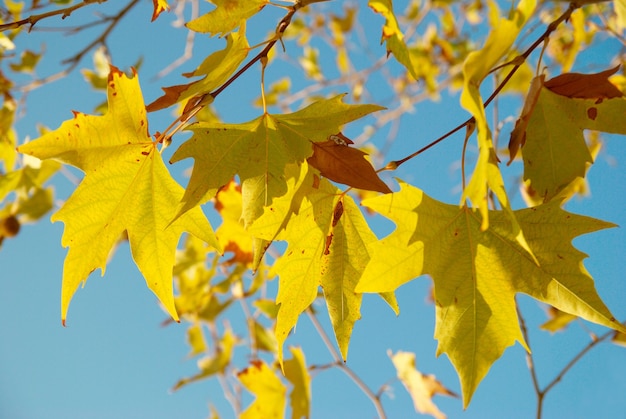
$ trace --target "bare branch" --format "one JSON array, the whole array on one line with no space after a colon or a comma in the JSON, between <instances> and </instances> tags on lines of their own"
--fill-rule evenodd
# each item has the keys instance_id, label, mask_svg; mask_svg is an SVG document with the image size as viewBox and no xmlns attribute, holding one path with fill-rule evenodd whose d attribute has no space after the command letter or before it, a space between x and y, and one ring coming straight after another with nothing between
<instances>
[{"instance_id":1,"label":"bare branch","mask_svg":"<svg viewBox=\"0 0 626 419\"><path fill-rule=\"evenodd\" d=\"M68 17L76 10L95 3L101 4L109 0L83 0L83 1L72 6L51 11L39 14L32 15L27 18L21 20L0 25L0 32L18 28L25 25L30 25L28 31L30 32L35 24L44 19L51 17L60 15L63 20Z\"/></svg>"}]
</instances>

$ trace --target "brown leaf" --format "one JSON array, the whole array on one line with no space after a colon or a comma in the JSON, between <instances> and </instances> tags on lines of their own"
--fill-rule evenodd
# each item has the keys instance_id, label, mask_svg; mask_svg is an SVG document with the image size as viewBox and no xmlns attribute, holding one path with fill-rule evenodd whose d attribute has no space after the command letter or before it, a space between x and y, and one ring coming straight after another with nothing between
<instances>
[{"instance_id":1,"label":"brown leaf","mask_svg":"<svg viewBox=\"0 0 626 419\"><path fill-rule=\"evenodd\" d=\"M623 96L622 92L608 80L608 77L616 73L619 68L619 65L611 69L595 74L566 73L553 78L545 83L545 87L557 94L572 98L595 99L607 99L621 97Z\"/></svg>"},{"instance_id":2,"label":"brown leaf","mask_svg":"<svg viewBox=\"0 0 626 419\"><path fill-rule=\"evenodd\" d=\"M510 158L506 165L510 165L514 159L520 147L524 146L526 135L526 130L527 126L544 84L545 76L541 75L536 77L531 81L531 85L525 101L523 109L519 119L517 120L514 128L511 133L508 146L510 155Z\"/></svg>"},{"instance_id":3,"label":"brown leaf","mask_svg":"<svg viewBox=\"0 0 626 419\"><path fill-rule=\"evenodd\" d=\"M322 175L331 180L357 188L385 193L391 193L389 187L379 178L371 164L365 158L366 152L347 146L353 142L341 134L330 136L328 141L322 142L313 142L313 155L307 159L308 163L319 170Z\"/></svg>"}]
</instances>

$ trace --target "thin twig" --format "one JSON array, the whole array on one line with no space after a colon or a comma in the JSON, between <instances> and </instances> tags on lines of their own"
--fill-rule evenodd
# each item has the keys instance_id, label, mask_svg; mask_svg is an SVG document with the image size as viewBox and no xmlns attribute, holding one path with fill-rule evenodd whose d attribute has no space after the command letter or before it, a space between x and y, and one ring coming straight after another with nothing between
<instances>
[{"instance_id":1,"label":"thin twig","mask_svg":"<svg viewBox=\"0 0 626 419\"><path fill-rule=\"evenodd\" d=\"M545 32L519 57L524 59L518 59L519 63L517 62L488 98L482 105L486 107L495 99L528 57L541 43L545 41L554 30L564 21L568 20L573 11L580 6L572 2L567 10L560 16L548 25ZM402 164L436 145L469 124L475 121L475 117L471 117L448 132L420 149L413 153L399 160L393 161L387 164L384 170L395 170Z\"/></svg>"},{"instance_id":2,"label":"thin twig","mask_svg":"<svg viewBox=\"0 0 626 419\"><path fill-rule=\"evenodd\" d=\"M24 19L0 25L0 32L18 28L25 25L30 25L28 31L30 32L35 24L44 19L55 16L61 15L62 20L68 17L76 10L95 3L101 4L109 0L83 0L83 1L72 6L51 11L39 14L32 15Z\"/></svg>"},{"instance_id":3,"label":"thin twig","mask_svg":"<svg viewBox=\"0 0 626 419\"><path fill-rule=\"evenodd\" d=\"M321 325L313 312L308 308L306 312L316 331L319 335L330 353L335 362L335 366L344 372L371 401L373 403L379 418L380 419L386 419L386 415L379 396L375 394L355 372L344 363L341 356L331 341L329 337Z\"/></svg>"}]
</instances>

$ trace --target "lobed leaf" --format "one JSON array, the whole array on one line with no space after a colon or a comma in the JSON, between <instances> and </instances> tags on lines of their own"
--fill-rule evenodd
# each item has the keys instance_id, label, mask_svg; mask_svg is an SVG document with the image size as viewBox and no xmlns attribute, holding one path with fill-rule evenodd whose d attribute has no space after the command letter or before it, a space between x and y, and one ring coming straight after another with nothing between
<instances>
[{"instance_id":1,"label":"lobed leaf","mask_svg":"<svg viewBox=\"0 0 626 419\"><path fill-rule=\"evenodd\" d=\"M283 115L266 114L254 120L241 124L197 123L189 128L195 134L172 155L171 163L192 157L195 161L190 180L178 211L179 215L213 197L219 188L226 184L237 174L240 178L243 198L242 219L246 228L263 213L263 207L270 205L274 198L284 195L287 191L285 168L287 164L301 162L312 154L312 142L326 141L327 137L340 131L340 126L382 108L374 105L349 105L342 102L342 95L331 99L320 100L297 112Z\"/></svg>"},{"instance_id":2,"label":"lobed leaf","mask_svg":"<svg viewBox=\"0 0 626 419\"><path fill-rule=\"evenodd\" d=\"M593 161L582 130L588 129L619 134L626 134L626 100L618 90L605 79L614 71L610 70L587 77L560 75L557 81L550 80L546 82L547 87L542 89L526 129L526 142L523 149L524 167L524 179L529 181L529 187L546 202L558 197L565 188L577 178L584 178L588 167ZM568 96L555 93L553 89Z\"/></svg>"},{"instance_id":3,"label":"lobed leaf","mask_svg":"<svg viewBox=\"0 0 626 419\"><path fill-rule=\"evenodd\" d=\"M19 147L19 151L43 159L56 159L85 171L85 177L64 205L52 217L52 221L61 221L65 223L62 245L69 248L64 265L61 306L61 316L64 324L71 298L80 284L85 282L89 274L98 267L104 273L111 249L122 235L127 232L134 261L144 276L148 286L157 296L174 319L178 320L173 297L172 274L177 243L183 231L188 231L215 247L219 248L211 227L201 210L197 209L168 226L173 218L176 206L183 194L183 190L171 177L162 160L156 144L150 139L145 109L137 77L130 79L112 66L108 84L108 112L102 116L90 116L75 112L74 119L66 121L56 130Z\"/></svg>"},{"instance_id":4,"label":"lobed leaf","mask_svg":"<svg viewBox=\"0 0 626 419\"><path fill-rule=\"evenodd\" d=\"M377 240L351 197L342 195L336 187L308 172L298 189L290 192L290 199L286 196L267 208L264 213L251 227L250 232L270 240L274 238L289 242L286 251L274 264L271 274L278 274L280 278L276 303L281 305L277 315L276 334L279 346L278 359L282 362L282 347L289 333L296 325L299 315L306 310L317 297L318 287L322 287L335 334L341 354L346 360L350 338L354 324L360 317L361 295L354 292L354 288L369 258L367 245Z\"/></svg>"},{"instance_id":5,"label":"lobed leaf","mask_svg":"<svg viewBox=\"0 0 626 419\"><path fill-rule=\"evenodd\" d=\"M401 182L401 191L363 201L364 205L392 219L398 227L395 231L372 246L370 250L371 258L356 288L356 292L388 292L421 275L428 274L433 278L436 309L435 337L439 340L437 354L446 353L460 376L464 402L466 407L479 383L506 348L518 341L527 349L519 327L514 298L516 293L522 292L563 311L616 330L626 330L613 316L597 294L592 279L582 265L584 254L573 247L570 242L574 237L613 226L609 223L563 211L556 202L514 212L537 261L516 240L510 217L502 211L490 211L491 227L484 232L481 228L482 221L478 214L466 208L444 204L430 198L417 188Z\"/></svg>"}]
</instances>

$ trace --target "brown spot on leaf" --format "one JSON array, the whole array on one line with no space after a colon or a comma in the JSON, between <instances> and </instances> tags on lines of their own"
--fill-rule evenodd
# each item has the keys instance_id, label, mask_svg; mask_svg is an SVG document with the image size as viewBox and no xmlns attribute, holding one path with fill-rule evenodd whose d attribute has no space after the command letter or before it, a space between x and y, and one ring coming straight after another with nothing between
<instances>
[{"instance_id":1,"label":"brown spot on leaf","mask_svg":"<svg viewBox=\"0 0 626 419\"><path fill-rule=\"evenodd\" d=\"M335 227L339 221L343 213L343 206L342 197L337 203L334 210L332 223L332 227Z\"/></svg>"},{"instance_id":2,"label":"brown spot on leaf","mask_svg":"<svg viewBox=\"0 0 626 419\"><path fill-rule=\"evenodd\" d=\"M597 108L593 107L587 110L587 115L589 119L594 120L595 120L598 114L598 112Z\"/></svg>"},{"instance_id":3,"label":"brown spot on leaf","mask_svg":"<svg viewBox=\"0 0 626 419\"><path fill-rule=\"evenodd\" d=\"M333 235L332 233L326 237L326 242L324 251L324 255L329 255L330 253L330 246L332 243Z\"/></svg>"}]
</instances>

